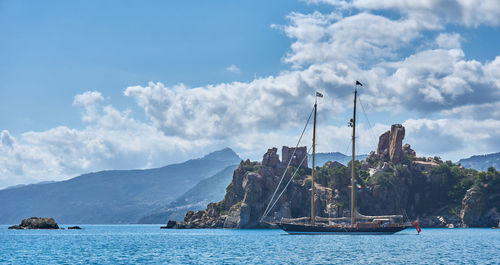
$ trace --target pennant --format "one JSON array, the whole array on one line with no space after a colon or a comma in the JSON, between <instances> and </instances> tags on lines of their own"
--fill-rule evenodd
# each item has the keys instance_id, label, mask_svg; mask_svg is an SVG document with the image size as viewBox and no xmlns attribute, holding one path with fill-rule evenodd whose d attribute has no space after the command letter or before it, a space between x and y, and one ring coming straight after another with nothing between
<instances>
[{"instance_id":1,"label":"pennant","mask_svg":"<svg viewBox=\"0 0 500 265\"><path fill-rule=\"evenodd\" d=\"M414 225L416 229L418 234L421 232L421 228L418 221L414 221L413 224Z\"/></svg>"},{"instance_id":2,"label":"pennant","mask_svg":"<svg viewBox=\"0 0 500 265\"><path fill-rule=\"evenodd\" d=\"M361 84L363 83L361 83L358 81L356 81L356 85L364 86Z\"/></svg>"}]
</instances>

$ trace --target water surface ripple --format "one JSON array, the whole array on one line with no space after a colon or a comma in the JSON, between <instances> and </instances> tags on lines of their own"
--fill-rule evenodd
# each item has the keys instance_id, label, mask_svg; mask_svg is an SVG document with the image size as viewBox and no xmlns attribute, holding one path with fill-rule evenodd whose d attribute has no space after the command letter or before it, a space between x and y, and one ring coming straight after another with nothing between
<instances>
[{"instance_id":1,"label":"water surface ripple","mask_svg":"<svg viewBox=\"0 0 500 265\"><path fill-rule=\"evenodd\" d=\"M222 230L218 229L188 230L160 230L158 225L80 225L84 230L8 230L6 225L0 225L0 264L7 264L336 264L340 263L379 264L500 264L500 229L425 229L417 236L414 229L408 229L393 235L381 235L377 236L361 235L357 236L341 235L336 236L328 235L317 236L309 235L288 235L280 230Z\"/></svg>"}]
</instances>

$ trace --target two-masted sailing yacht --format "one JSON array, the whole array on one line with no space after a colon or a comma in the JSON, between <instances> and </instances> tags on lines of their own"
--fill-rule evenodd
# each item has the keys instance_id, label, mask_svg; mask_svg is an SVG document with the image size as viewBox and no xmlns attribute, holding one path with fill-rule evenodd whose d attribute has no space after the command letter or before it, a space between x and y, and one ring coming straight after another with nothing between
<instances>
[{"instance_id":1,"label":"two-masted sailing yacht","mask_svg":"<svg viewBox=\"0 0 500 265\"><path fill-rule=\"evenodd\" d=\"M284 220L283 218L277 225L289 234L392 234L401 231L410 226L404 223L402 215L368 216L362 215L356 211L355 205L356 201L356 190L355 165L356 115L357 86L362 84L357 80L354 92L354 103L353 116L349 124L352 128L352 153L351 176L351 197L350 218L345 217L335 218L326 218L316 217L314 212L315 194L315 187L314 183L315 173L315 156L316 134L316 121L317 103L314 104L314 120L313 135L312 158L312 169L311 223L300 222L305 218L298 218L296 222L292 219ZM322 222L315 220L319 218Z\"/></svg>"}]
</instances>

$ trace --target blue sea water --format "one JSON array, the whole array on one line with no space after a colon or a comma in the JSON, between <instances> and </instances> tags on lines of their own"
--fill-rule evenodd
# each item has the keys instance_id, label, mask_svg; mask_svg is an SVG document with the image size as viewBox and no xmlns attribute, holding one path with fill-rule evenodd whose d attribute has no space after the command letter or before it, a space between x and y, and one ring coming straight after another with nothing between
<instances>
[{"instance_id":1,"label":"blue sea water","mask_svg":"<svg viewBox=\"0 0 500 265\"><path fill-rule=\"evenodd\" d=\"M500 264L500 229L423 229L421 234L417 235L415 229L408 229L393 235L288 235L280 230L243 230L211 229L189 230L167 230L159 229L159 225L80 225L84 230L8 230L6 225L0 225L0 264L7 264L337 264L341 263L376 264Z\"/></svg>"}]
</instances>

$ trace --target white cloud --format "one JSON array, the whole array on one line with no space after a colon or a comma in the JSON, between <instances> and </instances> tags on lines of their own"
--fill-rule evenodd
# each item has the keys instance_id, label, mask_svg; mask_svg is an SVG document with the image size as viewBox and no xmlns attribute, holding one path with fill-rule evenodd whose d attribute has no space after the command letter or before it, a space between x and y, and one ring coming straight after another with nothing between
<instances>
[{"instance_id":1,"label":"white cloud","mask_svg":"<svg viewBox=\"0 0 500 265\"><path fill-rule=\"evenodd\" d=\"M61 180L87 172L109 169L124 169L162 166L169 163L178 162L204 154L214 150L214 143L205 139L188 140L178 136L166 136L153 126L140 122L130 117L128 111L119 111L111 106L102 107L94 104L102 99L99 92L87 92L75 97L75 104L86 103L85 107L92 106L92 119L88 119L88 112L82 113L82 119L89 123L86 128L79 130L62 126L39 132L25 132L17 139L11 136L5 130L1 132L0 159L0 188L15 184L39 182L45 180ZM99 99L97 100L83 100L85 99Z\"/></svg>"},{"instance_id":2,"label":"white cloud","mask_svg":"<svg viewBox=\"0 0 500 265\"><path fill-rule=\"evenodd\" d=\"M236 74L240 74L241 72L240 68L239 68L235 65L234 64L226 68L226 71Z\"/></svg>"},{"instance_id":3,"label":"white cloud","mask_svg":"<svg viewBox=\"0 0 500 265\"><path fill-rule=\"evenodd\" d=\"M500 145L500 139L496 136L500 134L500 121L491 119L479 121L464 119L441 119L437 120L423 119L409 119L403 124L406 128L406 141L412 144L413 148L417 151L417 155L421 154L430 156L438 154L445 159L451 159L455 161L461 158L465 158L477 154L481 154L497 152Z\"/></svg>"},{"instance_id":4,"label":"white cloud","mask_svg":"<svg viewBox=\"0 0 500 265\"><path fill-rule=\"evenodd\" d=\"M314 92L313 87L317 87L326 81L315 73L324 69L311 68L303 72L297 71L283 73L276 77L261 78L248 83L233 82L228 84L224 83L213 86L191 88L181 85L170 87L165 86L161 83L150 83L146 87L138 86L130 87L125 90L125 95L135 98L138 104L145 109L146 114L157 128L161 129L166 135L181 135L189 139L204 137L219 139L248 132L258 132L264 130L275 130L287 128L303 122L312 107ZM340 110L334 99L330 98L325 106L334 113Z\"/></svg>"},{"instance_id":5,"label":"white cloud","mask_svg":"<svg viewBox=\"0 0 500 265\"><path fill-rule=\"evenodd\" d=\"M500 1L494 0L428 0L423 1L405 0L387 0L383 1L377 0L354 0L352 3L354 7L366 10L396 10L403 14L411 16L432 16L446 23L459 23L468 26L476 27L482 24L491 25L495 26L500 25Z\"/></svg>"},{"instance_id":6,"label":"white cloud","mask_svg":"<svg viewBox=\"0 0 500 265\"><path fill-rule=\"evenodd\" d=\"M351 130L344 124L351 114L344 111L351 109L354 80L359 80L365 85L359 90L365 106L369 112L386 111L392 113L403 111L421 115L435 115L436 119L406 119L406 142L411 143L418 154L439 155L446 159L456 159L476 154L499 151L500 143L494 136L499 135L500 117L500 55L491 61L482 63L466 57L461 47L462 38L459 34L446 32L445 23L450 22L473 26L482 24L497 25L499 16L493 17L498 2L485 1L467 9L471 5L466 1L381 1L361 0L352 2L331 0L310 0L311 3L328 2L355 14L344 17L338 10L327 14L316 12L309 14L290 13L288 25L272 27L281 29L292 41L289 53L284 56L283 61L290 64L293 70L247 82L237 82L191 87L182 84L166 86L159 82L125 88L124 94L135 99L150 121L144 123L133 118L130 110L119 110L105 103L103 95L99 91L87 92L75 96L73 105L82 109L82 119L87 127L79 130L61 126L43 132L28 132L14 137L4 130L0 135L0 186L54 179L63 179L90 171L158 166L198 156L213 150L228 146L233 148L243 157L260 158L268 147L285 145L293 146L311 109L315 90L320 90L325 96L320 102L318 134L318 152L344 151L348 148ZM375 149L379 134L389 129L392 122L379 120L372 132L360 123L358 147L359 153L366 153ZM368 13L379 9L396 9L404 15L396 19ZM401 49L413 50L416 46L419 50L408 56L401 56ZM240 70L233 64L225 70L236 73ZM309 145L311 133L309 130L302 144ZM438 33L435 39L428 38L427 32ZM450 10L444 10L444 2L450 3ZM357 14L355 7L363 12Z\"/></svg>"},{"instance_id":7,"label":"white cloud","mask_svg":"<svg viewBox=\"0 0 500 265\"><path fill-rule=\"evenodd\" d=\"M437 45L441 48L448 49L461 48L461 40L462 40L461 36L457 33L440 33L436 39L436 41Z\"/></svg>"},{"instance_id":8,"label":"white cloud","mask_svg":"<svg viewBox=\"0 0 500 265\"><path fill-rule=\"evenodd\" d=\"M84 109L83 117L83 121L87 122L91 122L95 120L97 117L97 109L99 105L104 99L101 93L97 91L87 91L82 94L76 95L74 99L73 104L75 106L83 107Z\"/></svg>"},{"instance_id":9,"label":"white cloud","mask_svg":"<svg viewBox=\"0 0 500 265\"><path fill-rule=\"evenodd\" d=\"M444 116L448 116L458 118L462 118L478 120L491 119L500 120L500 100L493 103L489 103L474 105L473 104L469 105L459 106L448 110L444 110L440 113L444 115Z\"/></svg>"},{"instance_id":10,"label":"white cloud","mask_svg":"<svg viewBox=\"0 0 500 265\"><path fill-rule=\"evenodd\" d=\"M291 47L292 51L285 57L284 61L290 63L297 67L317 63L351 62L355 65L377 62L381 59L395 58L399 49L409 45L412 41L421 36L422 30L438 29L439 25L434 24L424 21L414 19L392 20L384 17L362 12L342 19L337 13L323 14L316 12L308 15L293 13L288 16L291 24L283 29L287 36L295 40Z\"/></svg>"}]
</instances>

